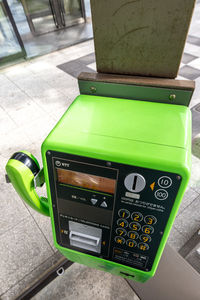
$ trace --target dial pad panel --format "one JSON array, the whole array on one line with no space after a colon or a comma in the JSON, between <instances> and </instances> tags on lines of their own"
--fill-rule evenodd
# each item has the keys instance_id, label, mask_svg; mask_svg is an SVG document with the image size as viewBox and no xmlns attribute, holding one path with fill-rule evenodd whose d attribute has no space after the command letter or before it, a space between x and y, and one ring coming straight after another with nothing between
<instances>
[{"instance_id":1,"label":"dial pad panel","mask_svg":"<svg viewBox=\"0 0 200 300\"><path fill-rule=\"evenodd\" d=\"M115 242L118 244L123 245L126 243L126 246L132 248L137 248L142 251L146 251L150 249L150 245L149 244L152 240L153 239L152 235L154 234L154 226L156 226L157 220L157 218L153 215L149 215L143 216L143 214L139 212L134 212L130 213L127 209L120 209L117 214L121 217L124 213L127 219L119 218L117 221L118 228L116 230Z\"/></svg>"},{"instance_id":2,"label":"dial pad panel","mask_svg":"<svg viewBox=\"0 0 200 300\"><path fill-rule=\"evenodd\" d=\"M53 151L48 151L46 155L51 193L56 239L60 246L109 260L119 264L128 266L148 272L151 270L158 253L159 246L163 239L163 234L168 235L170 228L166 226L172 212L174 214L173 208L179 203L181 199L177 197L180 186L187 183L181 174L164 171L160 169L152 169L134 165L81 156ZM90 246L86 247L76 247L70 243L69 226L70 221L82 224L82 226L91 226L95 232L97 228L102 230L101 240L98 251L93 251ZM74 173L73 180L69 179L69 172ZM77 175L80 180L75 181ZM61 168L57 165L61 163ZM93 237L93 230L91 234ZM133 159L132 162L137 160Z\"/></svg>"}]
</instances>

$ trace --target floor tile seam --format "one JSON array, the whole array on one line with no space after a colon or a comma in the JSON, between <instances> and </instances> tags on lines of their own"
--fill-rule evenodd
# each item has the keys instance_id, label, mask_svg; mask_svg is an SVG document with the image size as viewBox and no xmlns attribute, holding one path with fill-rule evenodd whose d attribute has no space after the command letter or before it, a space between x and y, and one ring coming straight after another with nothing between
<instances>
[{"instance_id":1,"label":"floor tile seam","mask_svg":"<svg viewBox=\"0 0 200 300\"><path fill-rule=\"evenodd\" d=\"M19 85L19 83L18 85L15 81L9 80L17 86L15 87L18 87L22 93L23 93L29 98L33 101L33 100L35 97L29 95L26 90L22 89ZM44 82L44 83L48 85L49 88L53 88L52 87L48 82L41 78L39 79ZM36 74L33 73L33 75L37 75ZM36 104L35 100L34 103ZM35 76L37 77L39 76Z\"/></svg>"},{"instance_id":2,"label":"floor tile seam","mask_svg":"<svg viewBox=\"0 0 200 300\"><path fill-rule=\"evenodd\" d=\"M66 96L66 93L61 90L62 89L57 88L57 84L56 87L52 84L52 86L48 81L47 79L47 81L44 79L45 82L48 83L49 86L54 89L61 94L63 95L61 96ZM62 72L65 73L70 76L70 77L74 79L74 77L70 74L64 71ZM38 104L37 103L37 102L34 101L34 103ZM40 106L40 108L44 108L42 107Z\"/></svg>"},{"instance_id":3,"label":"floor tile seam","mask_svg":"<svg viewBox=\"0 0 200 300\"><path fill-rule=\"evenodd\" d=\"M198 196L200 196L200 191L196 190L194 187L190 187L190 190L191 188L194 192L198 193Z\"/></svg>"},{"instance_id":4,"label":"floor tile seam","mask_svg":"<svg viewBox=\"0 0 200 300\"><path fill-rule=\"evenodd\" d=\"M176 226L174 223L173 227L175 230L176 228L176 230L180 235L184 237L188 240L189 239L187 235L181 232L180 231Z\"/></svg>"},{"instance_id":5,"label":"floor tile seam","mask_svg":"<svg viewBox=\"0 0 200 300\"><path fill-rule=\"evenodd\" d=\"M16 286L22 281L29 275L30 275L38 268L43 265L55 255L56 255L56 252L54 253L50 256L44 261L40 264L33 268L30 272L25 274L22 278L10 287L8 288L10 289L8 289L0 295L0 299L1 300L1 297L11 290L12 288ZM35 281L35 280L36 279L32 280Z\"/></svg>"},{"instance_id":6,"label":"floor tile seam","mask_svg":"<svg viewBox=\"0 0 200 300\"><path fill-rule=\"evenodd\" d=\"M28 206L27 207L23 201L24 206L26 207L30 214L35 224L38 228L39 230L42 234L49 246L53 253L55 254L56 252L51 245L46 237L44 233L40 227L36 220L31 212L31 211Z\"/></svg>"},{"instance_id":7,"label":"floor tile seam","mask_svg":"<svg viewBox=\"0 0 200 300\"><path fill-rule=\"evenodd\" d=\"M50 114L50 113L45 107L44 105L43 107L43 105L39 103L33 98L34 103L38 106L39 110L40 108L48 117ZM41 97L40 100L42 99ZM41 118L40 116L39 119ZM63 94L62 95L63 97Z\"/></svg>"},{"instance_id":8,"label":"floor tile seam","mask_svg":"<svg viewBox=\"0 0 200 300\"><path fill-rule=\"evenodd\" d=\"M9 80L23 93L29 98L32 99L32 97L23 89L19 86L19 83L18 85L16 81L11 79L7 76L5 75L7 78Z\"/></svg>"},{"instance_id":9,"label":"floor tile seam","mask_svg":"<svg viewBox=\"0 0 200 300\"><path fill-rule=\"evenodd\" d=\"M188 204L185 208L184 207L182 211L181 209L181 212L177 214L177 218L178 216L182 216L181 215L187 208L193 204L196 199L200 196L199 192L198 195L194 198L190 204ZM195 190L195 192L196 192L196 191Z\"/></svg>"},{"instance_id":10,"label":"floor tile seam","mask_svg":"<svg viewBox=\"0 0 200 300\"><path fill-rule=\"evenodd\" d=\"M41 107L35 102L33 96L32 98L29 94L28 95L26 91L22 89L17 85L16 85L20 90L20 91L26 95L32 103L33 103L41 109ZM15 124L18 128L19 126L12 117L9 113L10 112L7 112L0 104L1 107L7 114Z\"/></svg>"},{"instance_id":11,"label":"floor tile seam","mask_svg":"<svg viewBox=\"0 0 200 300\"><path fill-rule=\"evenodd\" d=\"M20 127L19 125L13 118L11 114L8 113L10 112L7 113L9 117L15 124L17 129L21 128L22 129L21 125ZM27 136L25 133L25 131L24 133L29 140L28 134ZM36 104L35 102L34 104ZM11 129L10 131L12 131ZM38 117L39 119L39 116ZM36 119L37 119L37 118L36 117Z\"/></svg>"},{"instance_id":12,"label":"floor tile seam","mask_svg":"<svg viewBox=\"0 0 200 300\"><path fill-rule=\"evenodd\" d=\"M2 233L0 233L0 238L5 234L12 230L17 226L22 223L26 221L28 221L30 216L27 216L18 222L13 226L12 226L8 229Z\"/></svg>"},{"instance_id":13,"label":"floor tile seam","mask_svg":"<svg viewBox=\"0 0 200 300\"><path fill-rule=\"evenodd\" d=\"M18 126L16 123L7 111L0 103L0 106L4 112L7 116L8 117L13 121L16 126ZM9 130L12 131L12 130L13 129Z\"/></svg>"},{"instance_id":14,"label":"floor tile seam","mask_svg":"<svg viewBox=\"0 0 200 300\"><path fill-rule=\"evenodd\" d=\"M34 75L34 74L31 69L29 69L30 62L29 60L25 60L24 62L14 65L8 66L9 67L5 68L5 72L3 73L7 79L11 81L11 82L15 84L15 82L11 79L12 75L11 77L6 74L6 70L9 71L9 69L14 68L12 69L17 68L18 68L18 66L23 68L23 66L21 66L21 64L25 64L24 65L24 69L27 70Z\"/></svg>"}]
</instances>

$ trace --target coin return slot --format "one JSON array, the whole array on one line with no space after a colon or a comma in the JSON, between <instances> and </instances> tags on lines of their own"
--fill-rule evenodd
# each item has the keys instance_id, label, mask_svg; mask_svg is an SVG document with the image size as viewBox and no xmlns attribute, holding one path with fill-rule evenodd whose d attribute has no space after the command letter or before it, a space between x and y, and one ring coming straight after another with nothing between
<instances>
[{"instance_id":1,"label":"coin return slot","mask_svg":"<svg viewBox=\"0 0 200 300\"><path fill-rule=\"evenodd\" d=\"M94 252L99 253L102 251L101 250L102 230L98 228L90 226L75 222L71 221L69 221L69 235L70 245L79 248L85 249Z\"/></svg>"},{"instance_id":2,"label":"coin return slot","mask_svg":"<svg viewBox=\"0 0 200 300\"><path fill-rule=\"evenodd\" d=\"M72 240L84 243L89 245L96 246L99 244L100 239L95 237L89 236L81 233L75 232L70 232L70 240Z\"/></svg>"}]
</instances>

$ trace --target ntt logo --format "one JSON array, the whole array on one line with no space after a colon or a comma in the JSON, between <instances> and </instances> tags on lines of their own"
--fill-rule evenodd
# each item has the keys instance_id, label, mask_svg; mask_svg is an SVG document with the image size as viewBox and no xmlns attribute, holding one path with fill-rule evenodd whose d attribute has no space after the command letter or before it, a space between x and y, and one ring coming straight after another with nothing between
<instances>
[{"instance_id":1,"label":"ntt logo","mask_svg":"<svg viewBox=\"0 0 200 300\"><path fill-rule=\"evenodd\" d=\"M59 162L61 161L57 160L56 159L55 164L57 167L61 167L61 166L65 168L69 167L71 165L69 163Z\"/></svg>"},{"instance_id":2,"label":"ntt logo","mask_svg":"<svg viewBox=\"0 0 200 300\"><path fill-rule=\"evenodd\" d=\"M57 167L61 166L61 163L58 159L57 161L56 159L55 164Z\"/></svg>"}]
</instances>

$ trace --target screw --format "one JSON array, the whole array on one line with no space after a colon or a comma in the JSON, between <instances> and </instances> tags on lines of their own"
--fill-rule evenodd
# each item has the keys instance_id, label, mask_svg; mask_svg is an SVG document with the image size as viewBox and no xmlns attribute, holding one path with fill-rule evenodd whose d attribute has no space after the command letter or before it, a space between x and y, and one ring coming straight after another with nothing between
<instances>
[{"instance_id":1,"label":"screw","mask_svg":"<svg viewBox=\"0 0 200 300\"><path fill-rule=\"evenodd\" d=\"M181 176L178 176L176 177L178 181L179 180L181 179Z\"/></svg>"},{"instance_id":2,"label":"screw","mask_svg":"<svg viewBox=\"0 0 200 300\"><path fill-rule=\"evenodd\" d=\"M90 90L92 93L96 93L96 87L92 86L91 85Z\"/></svg>"},{"instance_id":3,"label":"screw","mask_svg":"<svg viewBox=\"0 0 200 300\"><path fill-rule=\"evenodd\" d=\"M107 167L108 166L111 166L111 162L106 162Z\"/></svg>"},{"instance_id":4,"label":"screw","mask_svg":"<svg viewBox=\"0 0 200 300\"><path fill-rule=\"evenodd\" d=\"M49 151L46 152L48 153L46 154L51 155L51 152Z\"/></svg>"},{"instance_id":5,"label":"screw","mask_svg":"<svg viewBox=\"0 0 200 300\"><path fill-rule=\"evenodd\" d=\"M172 101L176 99L176 95L175 94L171 94L169 97L170 100Z\"/></svg>"},{"instance_id":6,"label":"screw","mask_svg":"<svg viewBox=\"0 0 200 300\"><path fill-rule=\"evenodd\" d=\"M163 235L163 232L161 230L160 234Z\"/></svg>"}]
</instances>

